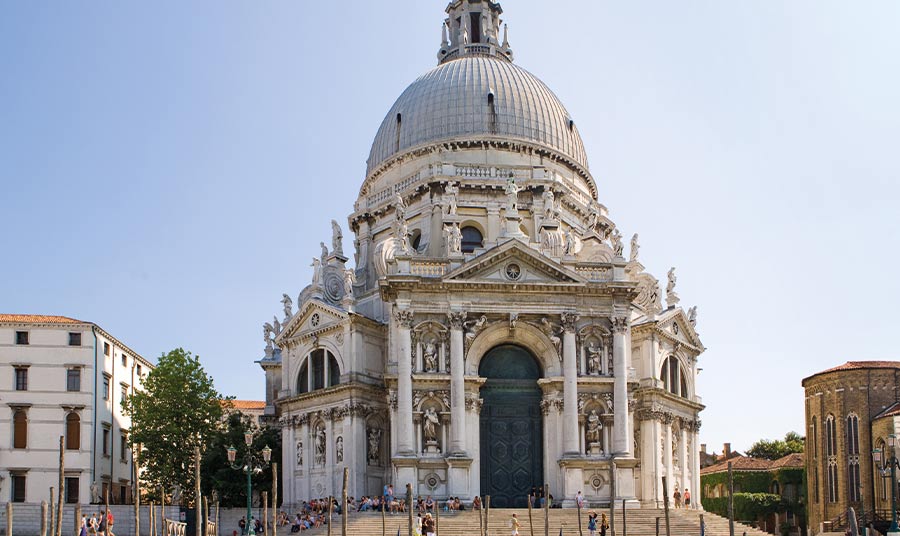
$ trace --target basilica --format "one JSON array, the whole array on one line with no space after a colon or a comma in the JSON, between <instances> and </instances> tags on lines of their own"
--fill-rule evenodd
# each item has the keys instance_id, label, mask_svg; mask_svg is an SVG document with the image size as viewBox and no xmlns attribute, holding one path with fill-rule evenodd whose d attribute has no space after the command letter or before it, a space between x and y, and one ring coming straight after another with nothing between
<instances>
[{"instance_id":1,"label":"basilica","mask_svg":"<svg viewBox=\"0 0 900 536\"><path fill-rule=\"evenodd\" d=\"M499 3L486 0L456 0L447 5L437 66L410 84L388 112L374 138L358 197L345 223L332 220L332 236L313 259L313 278L296 300L285 294L277 317L265 325L265 355L259 362L265 373L267 411L282 426L284 505L340 493L344 467L349 469L350 496L378 494L390 482L401 493L408 482L416 495L457 496L467 502L487 494L498 508L524 506L530 488L547 484L555 500L571 506L580 491L591 505L618 504L656 506L662 503L664 477L670 497L675 487L699 490L700 398L695 388L698 357L705 349L696 332L696 308L680 308L674 267L666 275L664 285L641 265L638 235L626 240L601 200L575 120L544 82L516 64ZM352 249L344 250L344 228L353 232Z\"/></svg>"}]
</instances>

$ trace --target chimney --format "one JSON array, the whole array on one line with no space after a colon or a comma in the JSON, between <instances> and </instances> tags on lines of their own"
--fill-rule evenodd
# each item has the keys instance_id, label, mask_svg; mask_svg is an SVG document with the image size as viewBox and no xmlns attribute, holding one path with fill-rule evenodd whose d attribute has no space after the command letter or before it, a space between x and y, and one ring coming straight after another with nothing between
<instances>
[{"instance_id":1,"label":"chimney","mask_svg":"<svg viewBox=\"0 0 900 536\"><path fill-rule=\"evenodd\" d=\"M704 443L700 445L700 452L703 454L707 454L707 445Z\"/></svg>"},{"instance_id":2,"label":"chimney","mask_svg":"<svg viewBox=\"0 0 900 536\"><path fill-rule=\"evenodd\" d=\"M724 443L724 455L726 459L730 458L731 454L731 443Z\"/></svg>"}]
</instances>

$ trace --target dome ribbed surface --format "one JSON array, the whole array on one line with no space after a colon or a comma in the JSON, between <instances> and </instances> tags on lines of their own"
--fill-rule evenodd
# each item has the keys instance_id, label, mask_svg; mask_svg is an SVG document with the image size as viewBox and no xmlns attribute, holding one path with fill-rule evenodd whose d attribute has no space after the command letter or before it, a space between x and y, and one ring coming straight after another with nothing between
<instances>
[{"instance_id":1,"label":"dome ribbed surface","mask_svg":"<svg viewBox=\"0 0 900 536\"><path fill-rule=\"evenodd\" d=\"M416 146L436 141L491 137L535 143L561 153L587 169L587 160L582 140L568 112L553 92L535 76L512 63L485 56L467 56L443 64L420 77L403 92L386 116L374 139L367 165L367 175L394 155ZM489 93L494 94L492 107L489 100Z\"/></svg>"}]
</instances>

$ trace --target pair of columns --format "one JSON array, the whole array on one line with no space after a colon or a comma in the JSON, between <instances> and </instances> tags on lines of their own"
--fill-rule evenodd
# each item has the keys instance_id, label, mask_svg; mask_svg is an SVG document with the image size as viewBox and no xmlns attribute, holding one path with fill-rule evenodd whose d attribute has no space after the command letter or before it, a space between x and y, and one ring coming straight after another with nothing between
<instances>
[{"instance_id":1,"label":"pair of columns","mask_svg":"<svg viewBox=\"0 0 900 536\"><path fill-rule=\"evenodd\" d=\"M397 452L401 455L415 455L412 397L411 330L414 313L408 309L395 311L398 328L398 382L397 405L398 414L397 433ZM562 343L564 386L564 409L563 413L564 455L581 455L578 416L576 329L578 317L575 313L563 313L561 317L563 333ZM463 455L465 451L465 409L463 325L466 316L465 312L450 312L448 316L450 324L451 394L450 455ZM614 335L613 339L614 377L614 419L613 450L615 454L628 455L631 449L628 414L626 334L628 329L628 317L616 317L612 319Z\"/></svg>"},{"instance_id":2,"label":"pair of columns","mask_svg":"<svg viewBox=\"0 0 900 536\"><path fill-rule=\"evenodd\" d=\"M397 310L395 314L398 328L398 382L397 405L398 416L397 429L397 454L412 456L416 453L414 442L416 436L413 424L412 389L412 365L409 357L412 351L411 330L414 313L410 310ZM450 455L465 455L465 409L463 323L465 319L465 312L448 313L450 324L451 400L450 445Z\"/></svg>"}]
</instances>

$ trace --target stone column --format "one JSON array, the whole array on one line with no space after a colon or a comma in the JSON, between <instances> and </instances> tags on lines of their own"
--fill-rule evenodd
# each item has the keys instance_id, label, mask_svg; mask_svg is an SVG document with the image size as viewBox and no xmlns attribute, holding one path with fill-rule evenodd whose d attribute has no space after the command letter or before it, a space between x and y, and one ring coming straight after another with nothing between
<instances>
[{"instance_id":1,"label":"stone column","mask_svg":"<svg viewBox=\"0 0 900 536\"><path fill-rule=\"evenodd\" d=\"M699 433L699 421L695 422L691 433L693 438L691 446L691 453L690 454L692 461L691 484L690 489L693 508L702 509L701 497L700 468Z\"/></svg>"},{"instance_id":2,"label":"stone column","mask_svg":"<svg viewBox=\"0 0 900 536\"><path fill-rule=\"evenodd\" d=\"M667 491L669 496L670 504L674 491L674 487L676 484L676 477L673 465L672 448L674 437L670 418L668 422L663 423L664 428L663 433L664 440L663 445L664 450L663 457L665 468L664 474L667 476Z\"/></svg>"},{"instance_id":3,"label":"stone column","mask_svg":"<svg viewBox=\"0 0 900 536\"><path fill-rule=\"evenodd\" d=\"M580 453L578 435L579 431L577 405L577 365L576 342L576 323L579 317L572 313L565 313L561 315L563 330L563 364L564 386L563 436L563 455L576 455Z\"/></svg>"},{"instance_id":4,"label":"stone column","mask_svg":"<svg viewBox=\"0 0 900 536\"><path fill-rule=\"evenodd\" d=\"M693 457L687 448L689 433L684 422L683 421L680 430L680 436L679 456L681 477L681 488L690 488L691 484L688 478L693 461Z\"/></svg>"},{"instance_id":5,"label":"stone column","mask_svg":"<svg viewBox=\"0 0 900 536\"><path fill-rule=\"evenodd\" d=\"M450 327L451 394L451 422L450 447L449 451L451 455L461 455L466 451L465 440L465 400L463 323L466 317L466 312L449 312L448 316Z\"/></svg>"},{"instance_id":6,"label":"stone column","mask_svg":"<svg viewBox=\"0 0 900 536\"><path fill-rule=\"evenodd\" d=\"M413 318L413 310L397 310L395 313L398 338L398 348L397 363L398 383L397 402L398 420L396 429L397 453L401 455L414 455L413 432L412 384L411 347L411 335L410 331Z\"/></svg>"},{"instance_id":7,"label":"stone column","mask_svg":"<svg viewBox=\"0 0 900 536\"><path fill-rule=\"evenodd\" d=\"M613 331L614 389L614 427L613 452L617 455L628 457L631 450L631 442L629 438L632 436L629 425L628 412L628 372L627 359L626 336L629 326L628 317L615 317L611 319Z\"/></svg>"}]
</instances>

